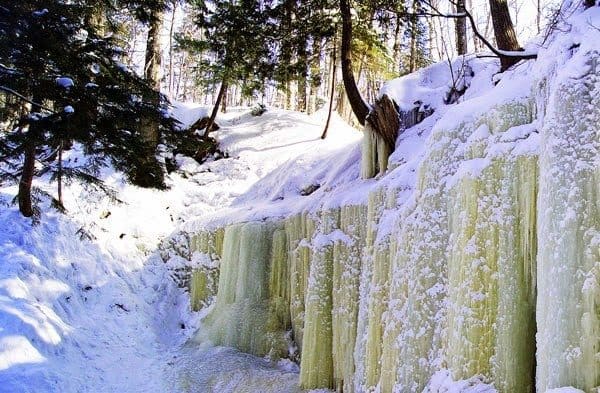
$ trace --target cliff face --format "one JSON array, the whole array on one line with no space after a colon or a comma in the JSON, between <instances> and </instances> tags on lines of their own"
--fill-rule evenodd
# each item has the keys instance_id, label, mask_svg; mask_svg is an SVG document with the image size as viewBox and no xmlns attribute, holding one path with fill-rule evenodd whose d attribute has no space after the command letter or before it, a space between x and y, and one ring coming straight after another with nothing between
<instances>
[{"instance_id":1,"label":"cliff face","mask_svg":"<svg viewBox=\"0 0 600 393\"><path fill-rule=\"evenodd\" d=\"M334 185L313 196L310 202L289 215L201 230L191 240L190 248L219 262L219 269L200 268L192 281L193 303L201 306L214 292L218 282L215 304L196 339L234 347L259 355L284 356L294 345L300 364L300 383L303 388L336 388L348 392L437 391L430 378L445 369L457 380L479 376L501 392L543 392L553 387L572 386L591 393L600 383L600 69L597 50L583 44L575 54L567 41L553 43L556 57L512 74L487 93L440 112L427 123L427 144L410 159L397 159L404 151L400 140L390 170L376 181L362 181L369 191L363 201L342 203Z\"/></svg>"}]
</instances>

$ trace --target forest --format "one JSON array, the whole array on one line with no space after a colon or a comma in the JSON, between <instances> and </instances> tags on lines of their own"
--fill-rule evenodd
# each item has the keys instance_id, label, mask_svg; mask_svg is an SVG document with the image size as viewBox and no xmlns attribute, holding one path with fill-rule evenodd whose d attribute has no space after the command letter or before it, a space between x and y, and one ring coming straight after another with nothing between
<instances>
[{"instance_id":1,"label":"forest","mask_svg":"<svg viewBox=\"0 0 600 393\"><path fill-rule=\"evenodd\" d=\"M50 173L59 185L55 205L61 207L61 183L73 177L102 188L96 173L102 165L112 165L125 173L136 186L164 188L165 154L183 150L199 159L218 148L209 133L218 111L226 112L229 106L267 106L311 113L325 106L338 112L349 124L363 124L383 82L415 71L430 64L478 51L500 58L502 71L523 59L535 59L535 50L524 50L517 37L519 27L525 37L548 33L561 16L559 4L538 1L534 4L502 1L479 2L466 9L464 1L451 2L345 1L104 1L91 2L29 1L2 5L1 94L3 182L19 181L19 207L24 216L34 216L32 189L36 161L43 163L42 173ZM169 115L169 106L176 101L194 101L213 108L200 139L176 135L177 125ZM88 158L78 166L62 166L61 153L75 141L82 144ZM462 92L460 69L453 79L447 100L455 100ZM389 145L393 148L395 130L380 130ZM511 11L518 24L512 22Z\"/></svg>"},{"instance_id":2,"label":"forest","mask_svg":"<svg viewBox=\"0 0 600 393\"><path fill-rule=\"evenodd\" d=\"M0 392L257 392L592 393L600 386L600 6L595 0L0 0Z\"/></svg>"}]
</instances>

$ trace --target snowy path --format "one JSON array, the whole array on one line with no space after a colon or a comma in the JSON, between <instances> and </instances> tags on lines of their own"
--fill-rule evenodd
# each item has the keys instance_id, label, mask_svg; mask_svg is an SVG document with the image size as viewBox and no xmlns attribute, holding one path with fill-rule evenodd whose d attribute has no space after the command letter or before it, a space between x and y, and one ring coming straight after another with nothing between
<instances>
[{"instance_id":1,"label":"snowy path","mask_svg":"<svg viewBox=\"0 0 600 393\"><path fill-rule=\"evenodd\" d=\"M334 122L331 136L324 142L319 139L323 120L320 116L311 117L284 111L269 111L260 118L236 112L219 120L223 128L215 134L231 158L198 165L191 160L183 160L181 170L186 173L171 176L168 192L141 189L125 184L118 174L108 172L103 175L107 183L117 189L123 204L115 205L102 196L73 184L65 190L66 216L45 208L40 224L35 226L19 215L15 207L8 203L17 191L14 187L2 187L0 197L4 206L0 213L0 392L145 392L200 391L197 384L210 384L220 391L239 391L234 382L229 387L214 379L209 383L210 373L219 363L224 376L232 381L244 374L262 376L278 387L286 380L292 387L296 374L284 371L270 371L260 360L244 361L245 356L225 349L203 353L181 346L194 331L199 317L188 312L187 298L168 276L169 272L155 251L159 241L175 231L182 224L228 206L264 176L288 160L301 160L304 155L323 154L357 142L360 134L338 121ZM37 185L53 194L55 186L43 178ZM251 383L245 387L253 391Z\"/></svg>"}]
</instances>

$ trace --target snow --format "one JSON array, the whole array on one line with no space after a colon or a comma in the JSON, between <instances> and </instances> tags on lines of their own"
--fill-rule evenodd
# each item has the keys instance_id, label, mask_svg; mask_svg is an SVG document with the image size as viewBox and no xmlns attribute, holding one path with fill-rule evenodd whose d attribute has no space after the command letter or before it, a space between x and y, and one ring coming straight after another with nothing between
<instances>
[{"instance_id":1,"label":"snow","mask_svg":"<svg viewBox=\"0 0 600 393\"><path fill-rule=\"evenodd\" d=\"M56 78L56 84L63 88L67 89L74 86L74 83L72 79L68 77L58 77L60 78Z\"/></svg>"},{"instance_id":2,"label":"snow","mask_svg":"<svg viewBox=\"0 0 600 393\"><path fill-rule=\"evenodd\" d=\"M223 129L213 134L232 158L197 165L193 160L177 157L183 169L181 174L173 174L167 180L170 190L165 192L137 188L126 183L120 174L105 169L101 175L107 184L117 190L121 204L115 204L103 195L90 191L75 183L64 187L65 216L53 210L44 202L39 225L22 217L10 202L16 193L16 187L2 187L0 197L0 305L0 391L21 392L110 392L115 391L142 392L187 391L181 378L206 378L197 373L193 375L192 359L213 360L195 350L180 348L195 331L201 314L189 312L189 297L172 281L171 274L176 265L163 263L156 251L159 244L184 223L228 206L254 186L258 180L286 162L308 155L317 158L359 141L360 134L335 117L328 138L324 141L319 139L324 121L324 113L309 117L298 113L270 110L261 117L253 117L242 109L217 118ZM259 367L278 381L297 381L297 371L290 367L250 362L246 369L251 373ZM187 104L179 106L183 121L192 121L207 110L196 105ZM36 185L54 194L56 186L45 177L36 180ZM65 164L83 158L77 148L64 153ZM234 362L247 356L233 353L225 356L223 362Z\"/></svg>"},{"instance_id":3,"label":"snow","mask_svg":"<svg viewBox=\"0 0 600 393\"><path fill-rule=\"evenodd\" d=\"M41 17L49 13L49 10L46 8L43 9L34 11L32 13L34 17Z\"/></svg>"},{"instance_id":4,"label":"snow","mask_svg":"<svg viewBox=\"0 0 600 393\"><path fill-rule=\"evenodd\" d=\"M465 380L454 381L451 374L448 370L440 370L432 376L431 380L423 392L424 393L497 393L496 389L491 385L483 383L481 379L477 377L475 377Z\"/></svg>"},{"instance_id":5,"label":"snow","mask_svg":"<svg viewBox=\"0 0 600 393\"><path fill-rule=\"evenodd\" d=\"M177 102L173 103L172 112L173 116L181 122L180 128L185 130L192 126L196 121L209 115L209 109L206 107L198 104L192 103L188 103Z\"/></svg>"}]
</instances>

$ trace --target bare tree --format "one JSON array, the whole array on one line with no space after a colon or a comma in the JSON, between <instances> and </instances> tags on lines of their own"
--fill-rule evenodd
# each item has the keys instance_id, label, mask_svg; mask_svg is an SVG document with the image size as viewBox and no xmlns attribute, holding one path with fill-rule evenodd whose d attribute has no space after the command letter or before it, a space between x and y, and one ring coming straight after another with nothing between
<instances>
[{"instance_id":1,"label":"bare tree","mask_svg":"<svg viewBox=\"0 0 600 393\"><path fill-rule=\"evenodd\" d=\"M499 49L503 51L517 51L522 50L518 42L508 7L507 0L489 0L492 20L496 42ZM502 71L506 70L520 60L517 57L503 56L500 58Z\"/></svg>"},{"instance_id":2,"label":"bare tree","mask_svg":"<svg viewBox=\"0 0 600 393\"><path fill-rule=\"evenodd\" d=\"M455 21L456 47L458 55L462 55L466 54L468 50L467 45L466 22L465 18L456 18ZM465 0L456 0L456 9L457 13L464 13L466 9L465 6Z\"/></svg>"}]
</instances>

